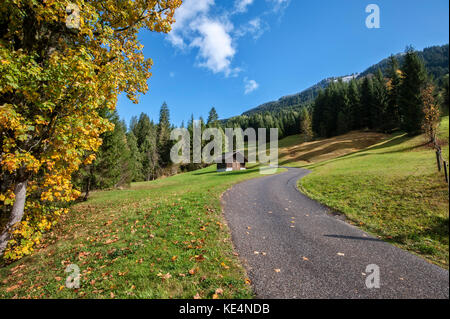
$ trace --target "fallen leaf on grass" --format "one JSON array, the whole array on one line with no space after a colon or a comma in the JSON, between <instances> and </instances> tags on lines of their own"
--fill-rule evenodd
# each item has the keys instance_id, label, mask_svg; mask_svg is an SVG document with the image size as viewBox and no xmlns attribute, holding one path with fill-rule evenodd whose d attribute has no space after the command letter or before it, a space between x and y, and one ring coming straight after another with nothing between
<instances>
[{"instance_id":1,"label":"fallen leaf on grass","mask_svg":"<svg viewBox=\"0 0 450 319\"><path fill-rule=\"evenodd\" d=\"M217 295L219 295L223 294L223 289L219 288L218 287L215 291L216 296Z\"/></svg>"},{"instance_id":2,"label":"fallen leaf on grass","mask_svg":"<svg viewBox=\"0 0 450 319\"><path fill-rule=\"evenodd\" d=\"M193 268L189 270L189 274L192 275L194 275L198 270L198 268Z\"/></svg>"},{"instance_id":3,"label":"fallen leaf on grass","mask_svg":"<svg viewBox=\"0 0 450 319\"><path fill-rule=\"evenodd\" d=\"M18 286L20 285L16 285L6 288L6 292L10 292L20 287Z\"/></svg>"},{"instance_id":4,"label":"fallen leaf on grass","mask_svg":"<svg viewBox=\"0 0 450 319\"><path fill-rule=\"evenodd\" d=\"M212 299L219 299L219 296L217 294L213 294Z\"/></svg>"},{"instance_id":5,"label":"fallen leaf on grass","mask_svg":"<svg viewBox=\"0 0 450 319\"><path fill-rule=\"evenodd\" d=\"M205 257L202 255L195 255L194 257L196 261L201 261L205 260Z\"/></svg>"},{"instance_id":6,"label":"fallen leaf on grass","mask_svg":"<svg viewBox=\"0 0 450 319\"><path fill-rule=\"evenodd\" d=\"M246 279L245 280L245 284L250 285L251 284L251 280L248 278Z\"/></svg>"},{"instance_id":7,"label":"fallen leaf on grass","mask_svg":"<svg viewBox=\"0 0 450 319\"><path fill-rule=\"evenodd\" d=\"M228 269L231 267L227 266L223 261L221 264L221 265L223 268Z\"/></svg>"},{"instance_id":8,"label":"fallen leaf on grass","mask_svg":"<svg viewBox=\"0 0 450 319\"><path fill-rule=\"evenodd\" d=\"M163 281L166 280L170 279L172 277L170 273L165 274L159 273L157 276L161 278Z\"/></svg>"}]
</instances>

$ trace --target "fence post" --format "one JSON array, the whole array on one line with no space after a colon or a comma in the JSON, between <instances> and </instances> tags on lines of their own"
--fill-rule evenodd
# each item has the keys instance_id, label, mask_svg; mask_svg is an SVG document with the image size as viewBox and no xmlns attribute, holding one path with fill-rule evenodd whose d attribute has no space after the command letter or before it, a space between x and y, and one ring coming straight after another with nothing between
<instances>
[{"instance_id":1,"label":"fence post","mask_svg":"<svg viewBox=\"0 0 450 319\"><path fill-rule=\"evenodd\" d=\"M443 161L444 168L445 178L447 183L449 183L448 175L447 166L447 162L445 161Z\"/></svg>"},{"instance_id":2,"label":"fence post","mask_svg":"<svg viewBox=\"0 0 450 319\"><path fill-rule=\"evenodd\" d=\"M440 152L438 149L436 152L436 157L437 161L438 171L441 171L441 159Z\"/></svg>"}]
</instances>

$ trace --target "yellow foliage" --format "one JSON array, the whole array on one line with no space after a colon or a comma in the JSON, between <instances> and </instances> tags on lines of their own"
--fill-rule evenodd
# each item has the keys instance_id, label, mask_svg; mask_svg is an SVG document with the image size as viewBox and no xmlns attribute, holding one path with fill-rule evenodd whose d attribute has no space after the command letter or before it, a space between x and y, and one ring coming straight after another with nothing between
<instances>
[{"instance_id":1,"label":"yellow foliage","mask_svg":"<svg viewBox=\"0 0 450 319\"><path fill-rule=\"evenodd\" d=\"M13 237L5 253L5 258L14 260L30 253L44 231L48 230L55 218L61 214L60 208L50 206L54 203L66 203L75 200L80 193L72 187L71 176L81 165L91 163L102 141L99 135L115 127L99 114L102 109L114 109L120 92L125 92L132 101L137 102L137 95L146 92L152 60L144 58L143 47L137 40L138 29L144 28L158 32L169 32L172 24L175 11L181 4L181 0L142 0L126 1L104 0L57 0L41 1L19 0L3 0L0 10L0 20L8 22L8 31L0 41L0 96L3 103L0 107L0 182L7 190L0 194L0 205L10 207L14 202L14 182L28 180L27 193L38 199L34 202L27 202L23 222L13 230ZM67 25L68 14L66 10L69 3L77 4L80 23L73 28Z\"/></svg>"}]
</instances>

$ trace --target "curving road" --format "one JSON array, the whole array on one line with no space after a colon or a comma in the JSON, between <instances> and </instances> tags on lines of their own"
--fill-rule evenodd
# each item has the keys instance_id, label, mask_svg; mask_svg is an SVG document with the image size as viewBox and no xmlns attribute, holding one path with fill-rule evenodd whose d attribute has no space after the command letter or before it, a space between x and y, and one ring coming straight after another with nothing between
<instances>
[{"instance_id":1,"label":"curving road","mask_svg":"<svg viewBox=\"0 0 450 319\"><path fill-rule=\"evenodd\" d=\"M256 294L260 298L449 298L449 275L448 271L427 262L423 259L375 238L331 214L328 209L300 193L296 186L297 180L308 174L308 170L289 168L287 172L251 180L235 185L222 196L225 217L231 230L234 245L247 270ZM380 288L367 289L366 281L373 284L373 268L366 271L366 267L372 263L379 267Z\"/></svg>"}]
</instances>

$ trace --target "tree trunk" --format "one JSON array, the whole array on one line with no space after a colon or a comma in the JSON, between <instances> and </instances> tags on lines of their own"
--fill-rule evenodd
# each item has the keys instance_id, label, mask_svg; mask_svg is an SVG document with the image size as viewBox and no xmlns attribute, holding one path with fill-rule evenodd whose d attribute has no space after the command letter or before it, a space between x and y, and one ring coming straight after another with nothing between
<instances>
[{"instance_id":1,"label":"tree trunk","mask_svg":"<svg viewBox=\"0 0 450 319\"><path fill-rule=\"evenodd\" d=\"M18 183L15 188L14 192L15 196L15 201L11 211L9 220L4 229L0 235L0 256L2 256L4 252L11 237L11 233L10 232L13 226L17 223L21 221L23 217L26 197L26 193L27 181L23 181Z\"/></svg>"},{"instance_id":2,"label":"tree trunk","mask_svg":"<svg viewBox=\"0 0 450 319\"><path fill-rule=\"evenodd\" d=\"M89 196L90 189L91 183L91 176L89 176L86 184L85 197L84 195L83 201L87 201Z\"/></svg>"}]
</instances>

